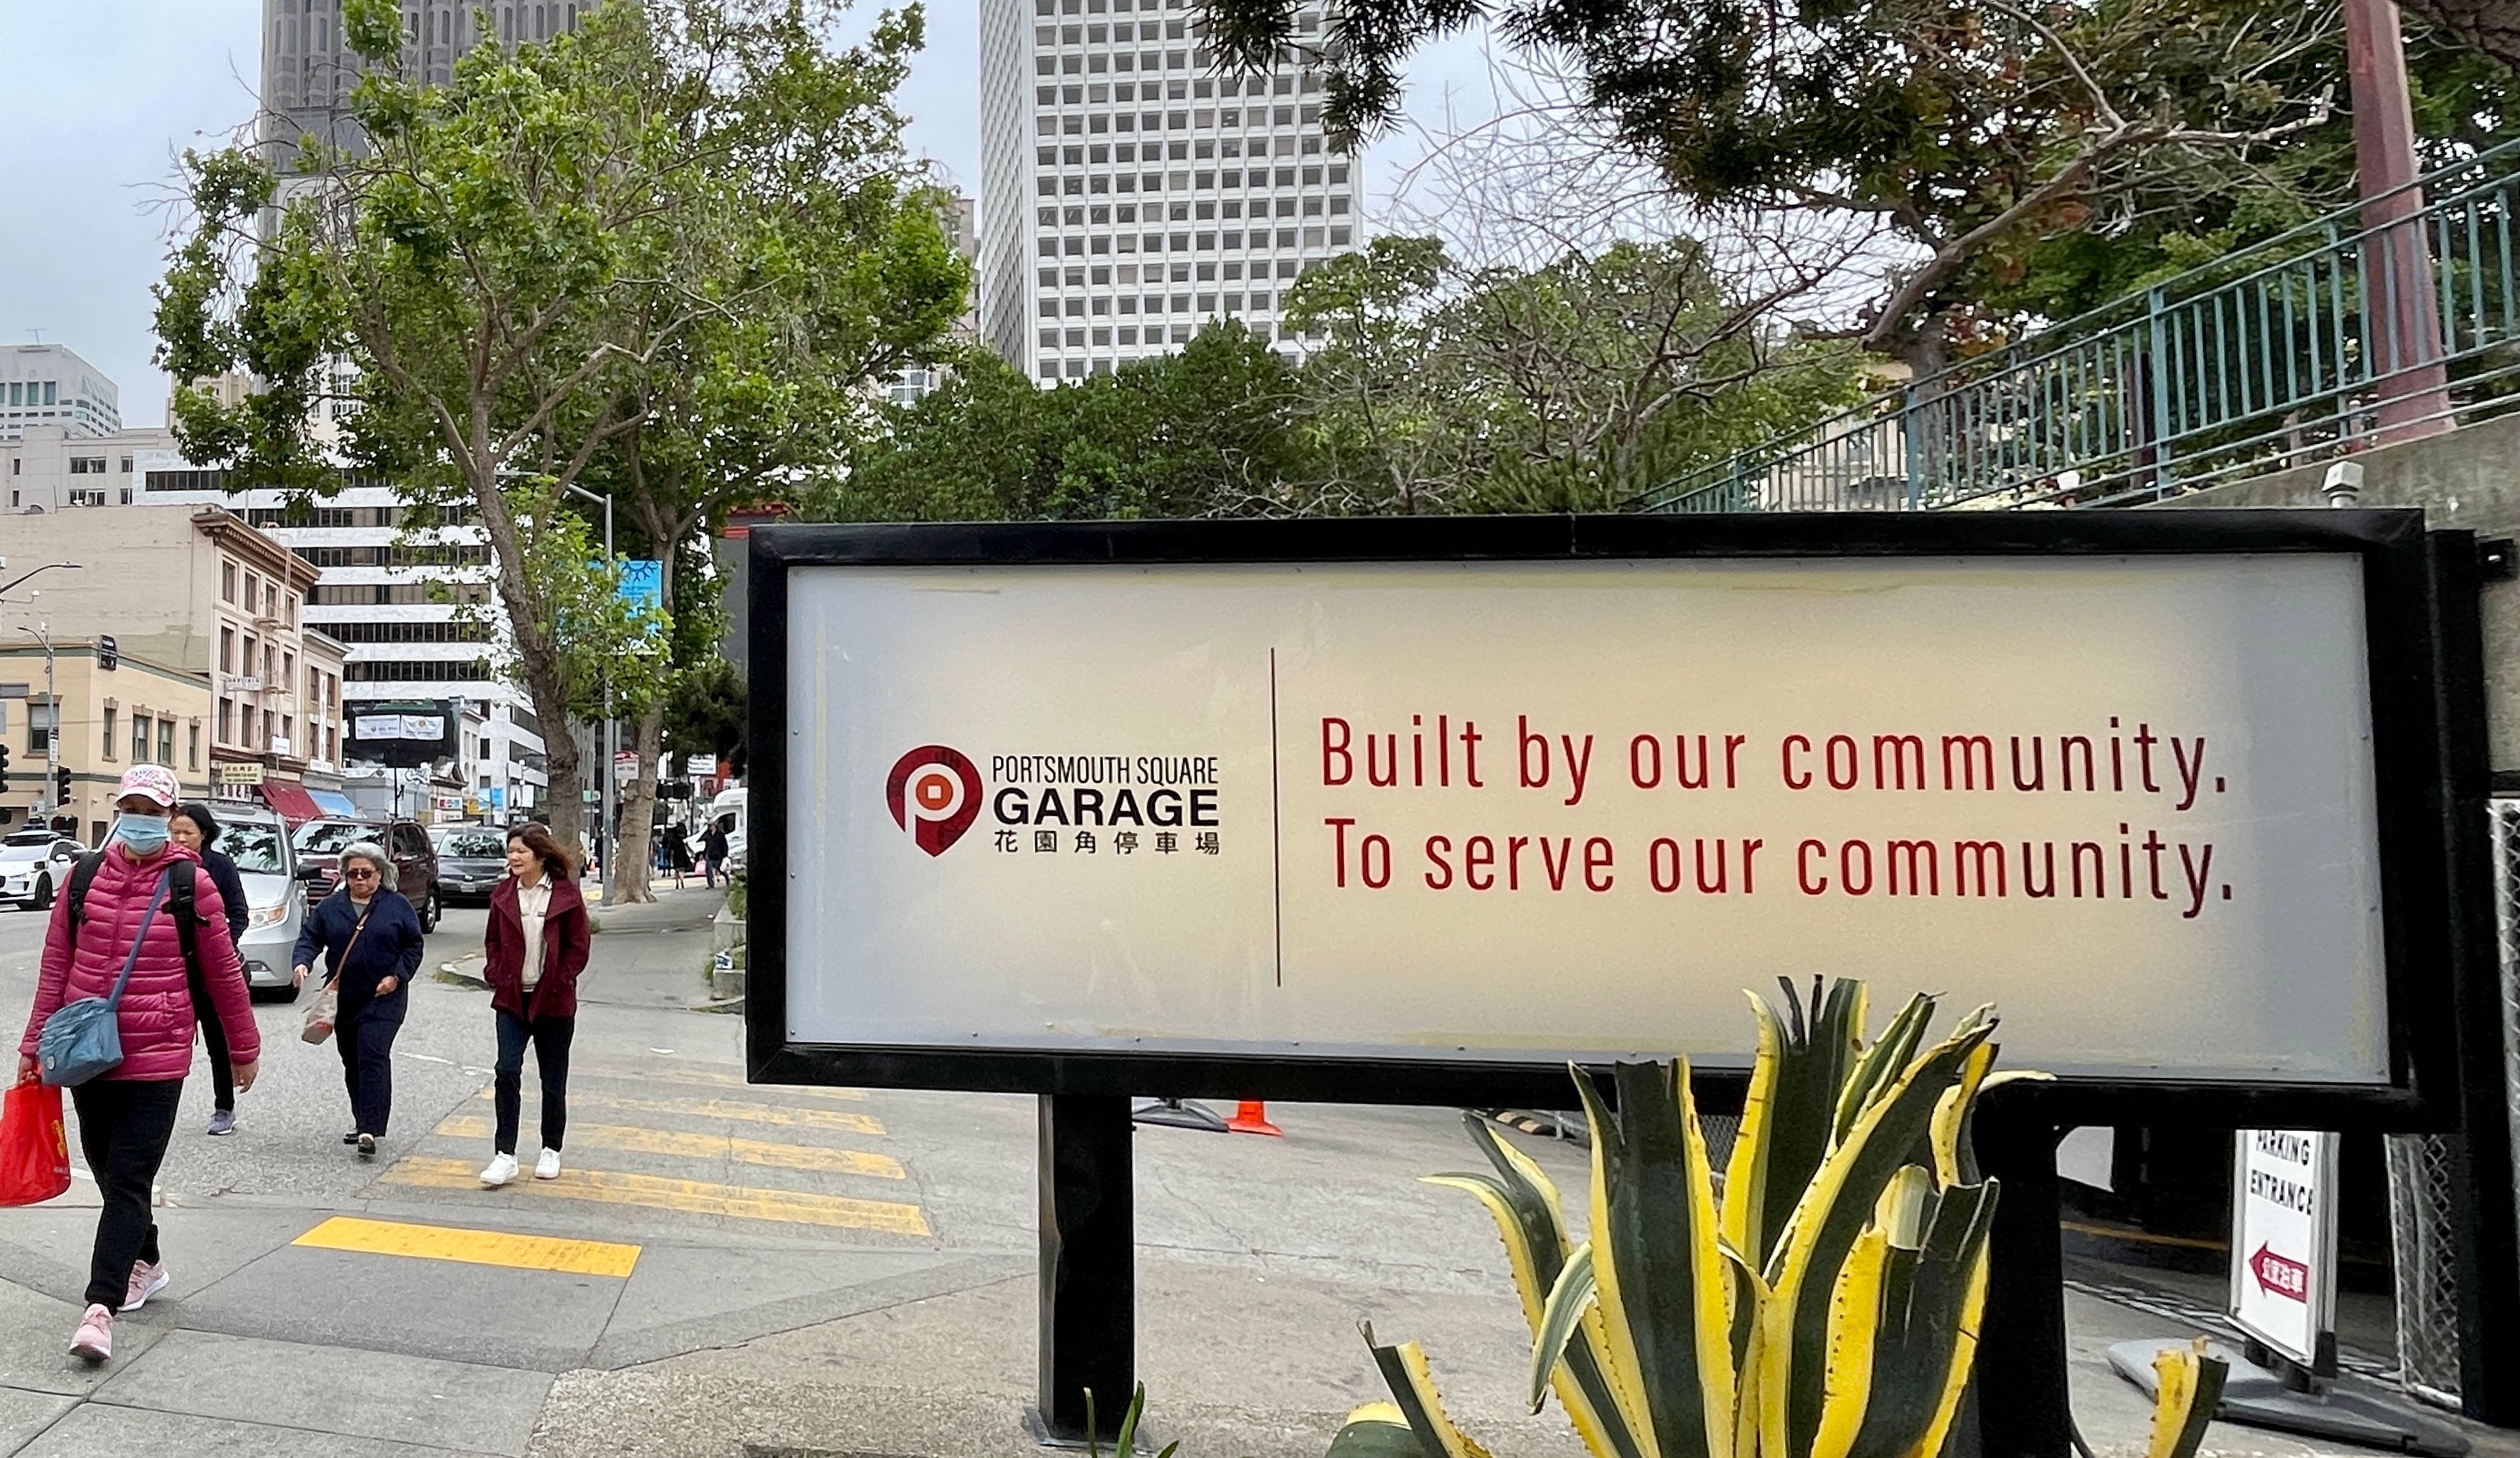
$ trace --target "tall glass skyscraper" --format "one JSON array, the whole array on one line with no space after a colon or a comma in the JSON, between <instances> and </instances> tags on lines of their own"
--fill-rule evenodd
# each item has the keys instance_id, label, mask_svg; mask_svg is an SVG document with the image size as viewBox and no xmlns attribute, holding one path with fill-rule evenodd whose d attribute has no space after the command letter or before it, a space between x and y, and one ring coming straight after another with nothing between
<instances>
[{"instance_id":1,"label":"tall glass skyscraper","mask_svg":"<svg viewBox=\"0 0 2520 1458\"><path fill-rule=\"evenodd\" d=\"M1183 0L980 0L982 136L980 299L982 333L1004 357L1040 383L1073 379L1178 346L1209 319L1238 317L1258 333L1299 350L1278 325L1284 292L1306 264L1354 249L1358 235L1354 159L1328 149L1320 120L1325 73L1288 53L1265 75L1222 74L1198 37L1195 12ZM1316 8L1299 16L1298 39L1319 40L1325 16Z\"/></svg>"}]
</instances>

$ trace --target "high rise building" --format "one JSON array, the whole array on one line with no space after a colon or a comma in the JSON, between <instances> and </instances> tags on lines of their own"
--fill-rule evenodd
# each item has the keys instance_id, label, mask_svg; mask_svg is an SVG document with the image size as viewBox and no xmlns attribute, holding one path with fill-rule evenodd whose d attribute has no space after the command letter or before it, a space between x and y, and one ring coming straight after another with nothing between
<instances>
[{"instance_id":1,"label":"high rise building","mask_svg":"<svg viewBox=\"0 0 2520 1458\"><path fill-rule=\"evenodd\" d=\"M982 134L980 302L982 334L1005 357L1040 383L1078 378L1180 345L1207 319L1239 318L1264 338L1283 338L1278 322L1284 293L1305 265L1355 248L1354 159L1329 148L1320 121L1325 73L1290 51L1263 75L1219 73L1187 0L980 0ZM1298 13L1297 40L1320 39L1326 17L1318 6Z\"/></svg>"},{"instance_id":2,"label":"high rise building","mask_svg":"<svg viewBox=\"0 0 2520 1458\"><path fill-rule=\"evenodd\" d=\"M71 350L60 344L34 343L0 347L0 439L19 440L29 427L57 426L72 438L107 436L121 430L117 388L110 379Z\"/></svg>"},{"instance_id":3,"label":"high rise building","mask_svg":"<svg viewBox=\"0 0 2520 1458\"><path fill-rule=\"evenodd\" d=\"M343 45L339 0L263 0L262 70L265 137L285 151L305 135L347 142L346 105L360 70L360 59ZM414 76L439 85L451 80L455 60L478 41L475 13L488 12L503 42L543 41L574 29L582 12L594 10L597 0L476 3L472 0L403 0L405 63Z\"/></svg>"},{"instance_id":4,"label":"high rise building","mask_svg":"<svg viewBox=\"0 0 2520 1458\"><path fill-rule=\"evenodd\" d=\"M302 589L303 623L347 648L339 688L346 718L363 704L382 700L440 699L464 701L477 709L481 720L467 730L461 773L469 796L485 810L505 815L533 811L544 803L546 740L525 693L494 675L506 624L488 585L490 555L485 533L461 508L440 515L421 530L396 489L382 481L351 476L337 493L316 503L292 505L286 492L269 488L230 489L228 472L194 468L172 449L135 453L142 504L224 505L316 570L313 582Z\"/></svg>"}]
</instances>

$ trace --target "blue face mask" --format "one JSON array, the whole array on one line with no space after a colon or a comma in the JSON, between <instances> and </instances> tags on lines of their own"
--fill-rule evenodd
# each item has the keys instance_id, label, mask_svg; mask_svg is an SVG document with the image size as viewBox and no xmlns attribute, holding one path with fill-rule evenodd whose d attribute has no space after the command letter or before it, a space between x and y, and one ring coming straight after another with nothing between
<instances>
[{"instance_id":1,"label":"blue face mask","mask_svg":"<svg viewBox=\"0 0 2520 1458\"><path fill-rule=\"evenodd\" d=\"M152 855L164 848L169 842L170 822L167 817L139 816L126 812L117 817L112 836L135 855L144 856Z\"/></svg>"}]
</instances>

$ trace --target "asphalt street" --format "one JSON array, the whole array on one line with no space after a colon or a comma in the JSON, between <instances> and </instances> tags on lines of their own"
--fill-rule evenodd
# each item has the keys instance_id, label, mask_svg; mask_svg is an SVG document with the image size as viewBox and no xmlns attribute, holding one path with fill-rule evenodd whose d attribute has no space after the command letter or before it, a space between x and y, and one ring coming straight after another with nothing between
<instances>
[{"instance_id":1,"label":"asphalt street","mask_svg":"<svg viewBox=\"0 0 2520 1458\"><path fill-rule=\"evenodd\" d=\"M578 1025L565 1171L488 1192L473 1177L490 1154L491 1015L476 971L483 912L453 908L431 941L395 1057L395 1118L373 1163L340 1146L347 1106L334 1048L300 1043L296 1006L263 1003L264 1068L230 1138L208 1138L209 1082L198 1066L160 1180L159 1216L173 1286L145 1310L118 1320L113 1362L93 1371L66 1355L95 1215L92 1185L39 1207L0 1211L0 1456L107 1454L612 1455L877 1454L939 1458L1034 1454L1021 1418L1036 1386L1035 1103L1023 1097L751 1087L740 1067L741 1018L701 1009L714 894L691 889L647 906L602 910ZM1493 1449L1543 1458L1581 1454L1558 1414L1521 1410L1528 1339L1492 1225L1470 1199L1418 1178L1476 1163L1456 1111L1273 1105L1283 1140L1146 1128L1137 1137L1139 1362L1157 1431L1195 1458L1313 1458L1352 1406L1382 1396L1359 1330L1424 1343L1457 1416ZM2072 1293L2077 1415L2100 1454L2141 1452L2145 1408L2101 1363L2105 1341L2182 1333L2179 1322ZM31 993L44 918L0 911L0 1013L19 1027ZM1587 1162L1575 1146L1523 1141L1559 1184L1580 1230ZM2287 1455L2352 1451L2252 1434L2221 1451ZM531 1159L536 1093L527 1072L524 1154Z\"/></svg>"}]
</instances>

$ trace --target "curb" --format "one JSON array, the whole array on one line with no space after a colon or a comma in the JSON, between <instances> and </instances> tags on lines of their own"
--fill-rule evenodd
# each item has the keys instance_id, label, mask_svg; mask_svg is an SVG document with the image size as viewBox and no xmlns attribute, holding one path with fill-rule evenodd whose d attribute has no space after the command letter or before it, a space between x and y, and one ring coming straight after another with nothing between
<instances>
[{"instance_id":1,"label":"curb","mask_svg":"<svg viewBox=\"0 0 2520 1458\"><path fill-rule=\"evenodd\" d=\"M459 972L457 962L441 963L433 979L443 983L485 991L489 990L486 980Z\"/></svg>"}]
</instances>

